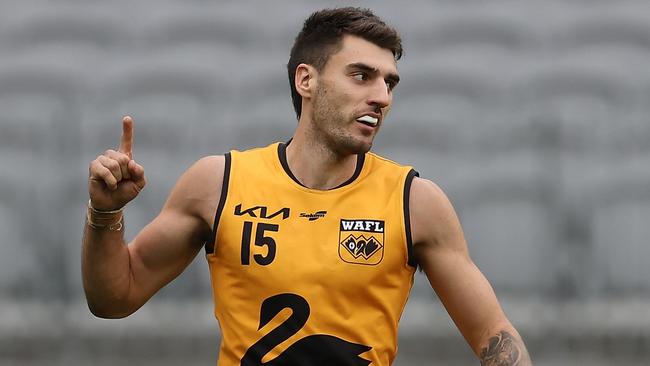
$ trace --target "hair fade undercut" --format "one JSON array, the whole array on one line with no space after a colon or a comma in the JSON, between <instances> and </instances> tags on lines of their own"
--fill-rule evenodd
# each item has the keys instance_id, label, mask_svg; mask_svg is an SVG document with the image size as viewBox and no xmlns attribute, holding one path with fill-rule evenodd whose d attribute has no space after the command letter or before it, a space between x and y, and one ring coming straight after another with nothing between
<instances>
[{"instance_id":1,"label":"hair fade undercut","mask_svg":"<svg viewBox=\"0 0 650 366\"><path fill-rule=\"evenodd\" d=\"M356 7L345 7L317 11L310 15L305 21L302 29L295 39L287 66L292 100L297 117L300 118L301 113L302 99L295 86L294 81L297 66L302 63L314 66L318 71L322 71L331 55L340 51L343 35L353 35L364 39L380 47L391 51L396 61L401 58L403 51L400 37L396 30L385 23L370 10Z\"/></svg>"}]
</instances>

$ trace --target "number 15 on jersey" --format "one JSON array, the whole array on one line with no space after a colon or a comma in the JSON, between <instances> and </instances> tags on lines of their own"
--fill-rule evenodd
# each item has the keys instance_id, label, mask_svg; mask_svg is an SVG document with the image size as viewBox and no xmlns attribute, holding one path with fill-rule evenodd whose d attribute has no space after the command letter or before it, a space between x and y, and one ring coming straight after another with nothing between
<instances>
[{"instance_id":1,"label":"number 15 on jersey","mask_svg":"<svg viewBox=\"0 0 650 366\"><path fill-rule=\"evenodd\" d=\"M254 223L249 221L245 221L243 227L241 246L241 265L250 265L251 249L251 239L253 230L253 226L256 226L255 231L255 236L254 245L260 247L266 247L266 256L258 253L253 255L253 258L258 265L268 265L274 260L276 252L276 241L270 236L268 236L267 232L279 232L279 225L275 224L261 223Z\"/></svg>"}]
</instances>

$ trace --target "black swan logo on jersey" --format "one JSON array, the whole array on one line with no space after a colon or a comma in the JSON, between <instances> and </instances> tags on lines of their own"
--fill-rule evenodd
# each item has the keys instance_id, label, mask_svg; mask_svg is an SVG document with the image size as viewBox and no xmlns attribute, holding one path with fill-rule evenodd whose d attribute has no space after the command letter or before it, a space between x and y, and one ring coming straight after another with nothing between
<instances>
[{"instance_id":1,"label":"black swan logo on jersey","mask_svg":"<svg viewBox=\"0 0 650 366\"><path fill-rule=\"evenodd\" d=\"M375 265L381 262L384 252L384 221L380 220L360 219L351 220L345 219L341 219L340 223L339 242L339 256L344 262L356 264Z\"/></svg>"},{"instance_id":2,"label":"black swan logo on jersey","mask_svg":"<svg viewBox=\"0 0 650 366\"><path fill-rule=\"evenodd\" d=\"M352 256L357 259L361 256L367 261L370 257L383 247L375 241L373 237L367 238L362 235L358 238L353 236L354 235L349 235L344 241L341 245L345 247Z\"/></svg>"},{"instance_id":3,"label":"black swan logo on jersey","mask_svg":"<svg viewBox=\"0 0 650 366\"><path fill-rule=\"evenodd\" d=\"M269 361L262 362L263 358L276 347L290 338L303 328L310 316L310 307L308 302L302 297L296 294L284 293L270 297L263 301L260 311L260 317L258 330L260 330L285 309L291 309L291 315L279 325L270 331L247 349L241 360L240 366L316 366L325 365L348 366L367 366L372 362L359 355L373 348L366 345L350 342L332 335L324 334L312 334L297 340L291 344L281 353Z\"/></svg>"}]
</instances>

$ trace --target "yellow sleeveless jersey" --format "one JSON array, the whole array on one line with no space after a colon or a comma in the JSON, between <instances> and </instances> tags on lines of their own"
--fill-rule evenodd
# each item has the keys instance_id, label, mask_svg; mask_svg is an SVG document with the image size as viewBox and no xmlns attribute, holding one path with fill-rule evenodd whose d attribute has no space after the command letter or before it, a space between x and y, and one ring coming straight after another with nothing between
<instances>
[{"instance_id":1,"label":"yellow sleeveless jersey","mask_svg":"<svg viewBox=\"0 0 650 366\"><path fill-rule=\"evenodd\" d=\"M266 147L240 152L227 153L222 193L214 224L213 239L206 244L206 254L210 269L215 305L215 314L220 324L222 336L218 366L253 365L311 366L320 365L389 366L396 356L398 323L412 285L415 264L412 258L408 206L408 194L415 171L370 153L358 155L356 172L350 179L339 187L327 191L310 189L301 185L289 170L286 160L286 143L277 143Z\"/></svg>"}]
</instances>

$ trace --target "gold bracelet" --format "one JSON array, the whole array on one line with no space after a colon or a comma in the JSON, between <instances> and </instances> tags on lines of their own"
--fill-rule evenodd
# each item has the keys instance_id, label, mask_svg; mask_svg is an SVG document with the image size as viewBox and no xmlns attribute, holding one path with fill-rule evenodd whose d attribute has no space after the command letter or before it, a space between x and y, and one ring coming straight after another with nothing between
<instances>
[{"instance_id":1,"label":"gold bracelet","mask_svg":"<svg viewBox=\"0 0 650 366\"><path fill-rule=\"evenodd\" d=\"M89 199L88 202L88 208L94 212L94 213L105 214L114 214L123 211L123 207L119 209L115 210L101 210L97 209L92 206L91 199Z\"/></svg>"},{"instance_id":2,"label":"gold bracelet","mask_svg":"<svg viewBox=\"0 0 650 366\"><path fill-rule=\"evenodd\" d=\"M94 209L89 199L88 204L87 215L86 220L89 227L96 230L106 229L110 231L122 231L124 226L123 223L123 209L113 210L107 211Z\"/></svg>"}]
</instances>

